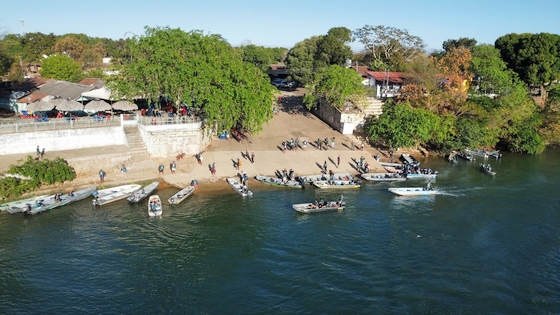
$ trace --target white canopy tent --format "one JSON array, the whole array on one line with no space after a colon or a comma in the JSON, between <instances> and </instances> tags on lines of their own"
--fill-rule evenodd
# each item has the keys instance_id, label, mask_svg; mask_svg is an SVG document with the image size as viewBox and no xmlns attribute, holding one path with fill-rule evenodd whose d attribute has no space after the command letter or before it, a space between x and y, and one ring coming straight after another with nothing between
<instances>
[{"instance_id":1,"label":"white canopy tent","mask_svg":"<svg viewBox=\"0 0 560 315\"><path fill-rule=\"evenodd\" d=\"M85 100L101 99L106 100L117 100L112 98L111 97L111 92L108 88L104 87L97 89L86 92L81 93L82 98Z\"/></svg>"}]
</instances>

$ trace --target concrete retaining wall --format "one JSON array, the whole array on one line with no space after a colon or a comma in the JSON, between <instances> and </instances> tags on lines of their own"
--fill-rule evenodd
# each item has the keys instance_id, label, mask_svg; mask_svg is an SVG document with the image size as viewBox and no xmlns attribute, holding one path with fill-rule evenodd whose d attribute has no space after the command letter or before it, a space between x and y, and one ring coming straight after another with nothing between
<instances>
[{"instance_id":1,"label":"concrete retaining wall","mask_svg":"<svg viewBox=\"0 0 560 315\"><path fill-rule=\"evenodd\" d=\"M193 155L203 150L211 142L211 136L208 131L200 121L199 123L161 125L147 125L139 124L138 127L143 140L145 142L148 154L153 157L171 157L183 153L189 155Z\"/></svg>"},{"instance_id":2,"label":"concrete retaining wall","mask_svg":"<svg viewBox=\"0 0 560 315\"><path fill-rule=\"evenodd\" d=\"M123 129L120 125L113 127L108 127L86 128L58 130L18 133L0 135L0 155L30 153L35 154L37 145L39 145L41 149L45 148L47 152L66 150L78 149L116 145L125 145L125 137Z\"/></svg>"}]
</instances>

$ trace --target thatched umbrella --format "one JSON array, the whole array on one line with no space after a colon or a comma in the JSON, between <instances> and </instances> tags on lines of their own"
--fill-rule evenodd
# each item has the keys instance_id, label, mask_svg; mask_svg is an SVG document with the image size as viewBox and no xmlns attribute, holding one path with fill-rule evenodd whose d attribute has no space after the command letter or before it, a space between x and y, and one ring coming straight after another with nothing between
<instances>
[{"instance_id":1,"label":"thatched umbrella","mask_svg":"<svg viewBox=\"0 0 560 315\"><path fill-rule=\"evenodd\" d=\"M31 112L44 111L49 111L53 109L54 108L54 104L41 100L34 102L27 105L27 110Z\"/></svg>"},{"instance_id":2,"label":"thatched umbrella","mask_svg":"<svg viewBox=\"0 0 560 315\"><path fill-rule=\"evenodd\" d=\"M138 110L138 106L134 103L129 101L123 100L124 101L119 101L113 104L112 103L112 108L115 110L129 111Z\"/></svg>"},{"instance_id":3,"label":"thatched umbrella","mask_svg":"<svg viewBox=\"0 0 560 315\"><path fill-rule=\"evenodd\" d=\"M112 108L110 104L102 100L96 99L92 101L91 101L84 106L85 110L98 112L100 111L104 111L111 110Z\"/></svg>"},{"instance_id":4,"label":"thatched umbrella","mask_svg":"<svg viewBox=\"0 0 560 315\"><path fill-rule=\"evenodd\" d=\"M67 99L56 105L56 109L59 111L79 111L84 109L84 108L83 104L71 99Z\"/></svg>"}]
</instances>

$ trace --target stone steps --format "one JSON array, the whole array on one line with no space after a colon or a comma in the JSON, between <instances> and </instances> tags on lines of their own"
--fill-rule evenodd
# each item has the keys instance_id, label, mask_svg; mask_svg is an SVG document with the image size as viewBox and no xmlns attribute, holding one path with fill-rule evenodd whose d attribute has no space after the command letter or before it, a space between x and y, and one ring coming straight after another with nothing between
<instances>
[{"instance_id":1,"label":"stone steps","mask_svg":"<svg viewBox=\"0 0 560 315\"><path fill-rule=\"evenodd\" d=\"M124 130L126 138L126 146L130 149L130 153L134 155L138 154L147 156L147 149L145 144L136 126L132 126L130 127L125 127Z\"/></svg>"}]
</instances>

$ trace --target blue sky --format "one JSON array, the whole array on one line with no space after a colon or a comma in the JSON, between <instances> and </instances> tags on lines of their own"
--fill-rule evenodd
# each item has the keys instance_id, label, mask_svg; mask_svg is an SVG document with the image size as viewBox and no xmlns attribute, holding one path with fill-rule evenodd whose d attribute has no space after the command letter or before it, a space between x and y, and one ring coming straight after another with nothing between
<instances>
[{"instance_id":1,"label":"blue sky","mask_svg":"<svg viewBox=\"0 0 560 315\"><path fill-rule=\"evenodd\" d=\"M331 27L345 27L353 31L366 25L384 25L408 30L410 34L422 37L429 51L440 48L444 40L465 37L474 38L480 43L493 44L498 37L510 33L537 33L544 32L560 34L560 1L556 0L476 0L456 1L444 0L356 1L311 0L289 1L250 0L236 1L204 0L195 1L187 0L134 1L106 0L86 1L54 0L48 1L25 0L21 1L3 1L1 7L4 14L0 15L0 32L21 34L23 18L25 32L53 33L59 35L70 33L83 33L92 37L123 38L131 35L126 33L144 34L144 26L167 26L184 30L202 30L207 33L220 34L234 46L249 42L256 45L291 48L297 42L315 35L324 35ZM351 43L352 48L356 51L364 47L359 43Z\"/></svg>"}]
</instances>

